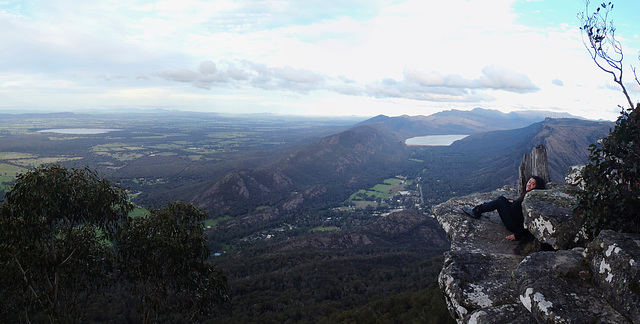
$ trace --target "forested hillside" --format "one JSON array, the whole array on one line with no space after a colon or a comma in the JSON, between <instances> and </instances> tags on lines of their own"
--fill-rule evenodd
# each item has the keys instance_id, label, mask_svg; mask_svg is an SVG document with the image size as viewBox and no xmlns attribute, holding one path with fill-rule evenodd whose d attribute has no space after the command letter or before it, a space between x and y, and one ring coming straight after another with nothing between
<instances>
[{"instance_id":1,"label":"forested hillside","mask_svg":"<svg viewBox=\"0 0 640 324\"><path fill-rule=\"evenodd\" d=\"M221 214L238 215L254 211L262 206L274 207L282 211L292 211L301 207L337 206L358 188L364 188L385 178L399 174L418 179L423 186L424 199L429 203L441 202L455 195L495 189L504 185L514 185L517 178L517 171L523 155L539 144L547 146L551 177L552 181L562 181L570 165L585 164L588 154L588 146L607 134L613 123L571 119L548 119L522 128L476 133L447 147L413 146L407 147L401 139L404 134L389 128L397 128L397 123L377 122L357 126L344 132L326 137L283 158L265 167L235 171L212 183L191 201L214 215ZM404 125L412 122L410 117L402 117ZM374 120L386 119L377 116Z\"/></svg>"},{"instance_id":2,"label":"forested hillside","mask_svg":"<svg viewBox=\"0 0 640 324\"><path fill-rule=\"evenodd\" d=\"M448 249L449 242L436 220L416 211L405 211L392 214L387 217L374 217L362 215L361 222L367 225L359 225L341 230L318 231L297 236L293 233L286 239L259 239L239 250L233 250L214 258L213 263L228 271L232 300L230 312L218 316L217 320L230 323L299 322L319 323L356 322L412 322L421 317L425 323L447 323L452 321L444 306L444 302L435 280L441 266L442 252ZM209 240L216 240L218 231L226 231L223 227L210 232ZM291 225L295 224L293 219L286 219Z\"/></svg>"},{"instance_id":3,"label":"forested hillside","mask_svg":"<svg viewBox=\"0 0 640 324\"><path fill-rule=\"evenodd\" d=\"M401 141L385 130L375 126L363 125L322 139L267 166L248 170L235 171L212 183L209 188L194 198L192 202L213 214L227 214L236 215L252 212L259 206L279 207L287 211L312 203L324 205L340 203L354 191L372 185L378 180L404 172L403 167L408 158L408 149Z\"/></svg>"}]
</instances>

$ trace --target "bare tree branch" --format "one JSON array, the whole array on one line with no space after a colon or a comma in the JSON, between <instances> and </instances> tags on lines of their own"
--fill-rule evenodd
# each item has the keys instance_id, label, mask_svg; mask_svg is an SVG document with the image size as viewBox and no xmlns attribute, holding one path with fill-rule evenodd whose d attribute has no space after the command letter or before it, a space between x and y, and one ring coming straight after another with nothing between
<instances>
[{"instance_id":1,"label":"bare tree branch","mask_svg":"<svg viewBox=\"0 0 640 324\"><path fill-rule=\"evenodd\" d=\"M614 6L611 2L600 4L594 13L589 13L589 0L585 0L585 11L577 14L582 24L581 29L583 37L583 42L589 53L592 59L600 69L612 75L614 82L620 86L631 109L635 108L626 88L623 83L623 67L622 63L624 56L622 47L620 43L615 37L615 27L608 17ZM636 82L638 80L636 74Z\"/></svg>"}]
</instances>

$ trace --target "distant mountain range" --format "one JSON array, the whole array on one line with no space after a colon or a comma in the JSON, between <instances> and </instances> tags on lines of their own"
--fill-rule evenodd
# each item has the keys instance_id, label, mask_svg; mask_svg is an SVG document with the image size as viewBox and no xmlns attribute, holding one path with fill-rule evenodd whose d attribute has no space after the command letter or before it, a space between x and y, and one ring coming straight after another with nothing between
<instances>
[{"instance_id":1,"label":"distant mountain range","mask_svg":"<svg viewBox=\"0 0 640 324\"><path fill-rule=\"evenodd\" d=\"M405 115L397 117L389 117L382 114L362 122L359 124L381 124L390 131L394 132L404 139L417 136L431 135L464 134L466 135L489 131L521 128L543 120L547 118L579 118L566 113L557 113L545 111L525 111L505 113L495 110L476 108L470 111L454 110L443 111L427 116L409 116Z\"/></svg>"},{"instance_id":2,"label":"distant mountain range","mask_svg":"<svg viewBox=\"0 0 640 324\"><path fill-rule=\"evenodd\" d=\"M375 117L363 122L344 132L326 137L287 156L270 165L255 169L234 171L219 179L205 183L204 188L191 201L213 214L248 214L263 206L271 206L280 212L317 204L329 205L343 201L353 192L396 174L419 175L423 178L432 202L438 202L453 195L484 190L492 190L505 184L515 184L517 169L525 153L529 153L534 146L542 144L547 147L552 182L562 180L569 166L587 162L588 146L607 134L613 123L566 118L556 119L544 118L545 113L540 114L532 112L506 114L486 109L475 109L471 111L449 111L427 116ZM404 138L430 134L474 134L447 147L406 147Z\"/></svg>"}]
</instances>

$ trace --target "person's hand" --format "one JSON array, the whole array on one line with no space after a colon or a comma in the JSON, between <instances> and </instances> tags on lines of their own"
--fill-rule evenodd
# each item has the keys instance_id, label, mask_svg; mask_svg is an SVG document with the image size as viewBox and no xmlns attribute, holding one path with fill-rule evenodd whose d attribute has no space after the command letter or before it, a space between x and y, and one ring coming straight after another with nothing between
<instances>
[{"instance_id":1,"label":"person's hand","mask_svg":"<svg viewBox=\"0 0 640 324\"><path fill-rule=\"evenodd\" d=\"M511 234L513 235L509 235L505 237L506 239L510 241L514 241L516 240L515 235Z\"/></svg>"}]
</instances>

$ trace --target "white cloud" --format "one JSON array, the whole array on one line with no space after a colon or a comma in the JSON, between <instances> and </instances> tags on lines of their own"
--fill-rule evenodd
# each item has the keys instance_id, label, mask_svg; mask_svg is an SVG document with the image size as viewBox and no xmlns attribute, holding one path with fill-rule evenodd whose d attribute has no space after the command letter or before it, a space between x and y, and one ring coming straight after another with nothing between
<instances>
[{"instance_id":1,"label":"white cloud","mask_svg":"<svg viewBox=\"0 0 640 324\"><path fill-rule=\"evenodd\" d=\"M618 92L607 89L611 84L608 76L597 69L582 46L575 16L582 6L545 0L531 3L542 7L533 12L515 10L522 2L514 0L497 0L490 3L480 0L427 1L423 0L312 0L308 1L210 0L126 0L73 2L68 1L24 0L0 5L0 69L17 79L0 78L1 108L23 106L43 109L53 105L70 108L96 105L109 104L161 104L171 102L185 109L212 106L212 97L230 107L274 107L278 105L291 109L296 106L317 107L313 100L341 106L337 111L344 113L358 109L353 105L365 103L367 107L393 107L391 114L396 112L473 107L477 105L505 110L551 107L593 115L606 104L614 106L620 102ZM638 37L634 35L623 39L626 55L637 67ZM625 28L637 30L637 21L619 22L621 37ZM640 96L640 88L626 78L633 95ZM175 99L152 100L148 93L162 94ZM551 20L564 10L569 17L561 21ZM78 94L82 101L66 98L69 91ZM42 96L32 96L34 89L39 89ZM537 24L531 17L547 19Z\"/></svg>"},{"instance_id":2,"label":"white cloud","mask_svg":"<svg viewBox=\"0 0 640 324\"><path fill-rule=\"evenodd\" d=\"M539 88L533 84L529 78L524 74L516 72L504 67L493 65L482 68L483 75L479 80L479 87L524 93L525 92L534 92L539 90Z\"/></svg>"}]
</instances>

